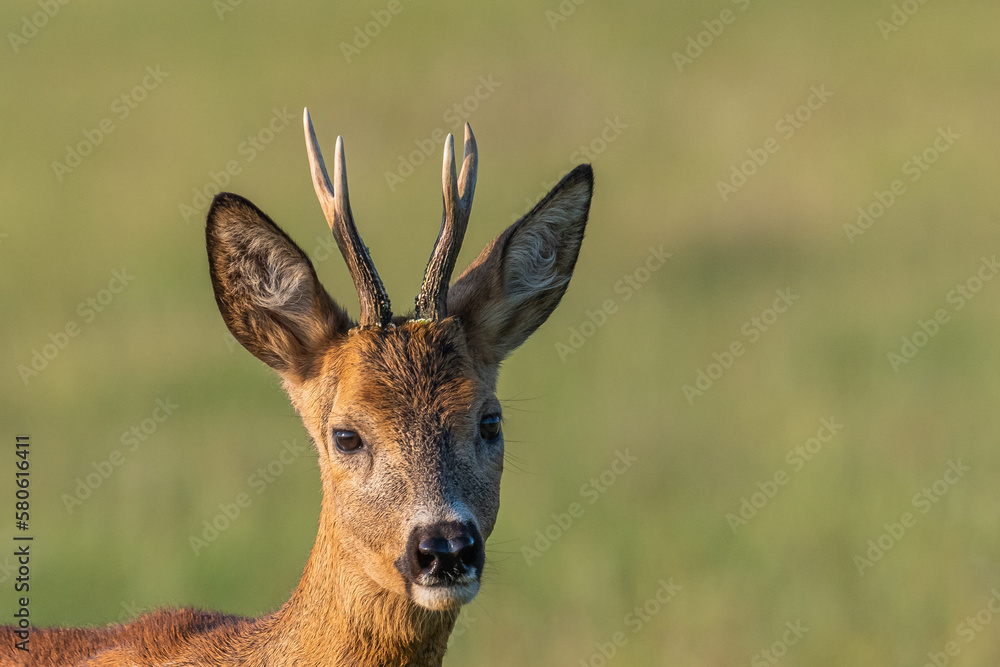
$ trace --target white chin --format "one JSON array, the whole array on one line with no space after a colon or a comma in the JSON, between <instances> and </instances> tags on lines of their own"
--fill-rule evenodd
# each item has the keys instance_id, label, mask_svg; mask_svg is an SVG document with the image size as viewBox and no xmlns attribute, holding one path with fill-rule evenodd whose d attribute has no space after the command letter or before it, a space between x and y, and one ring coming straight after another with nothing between
<instances>
[{"instance_id":1,"label":"white chin","mask_svg":"<svg viewBox=\"0 0 1000 667\"><path fill-rule=\"evenodd\" d=\"M467 583L448 586L426 586L415 584L410 588L413 601L420 606L433 611L441 611L455 609L471 601L478 593L480 585L478 581L472 581Z\"/></svg>"}]
</instances>

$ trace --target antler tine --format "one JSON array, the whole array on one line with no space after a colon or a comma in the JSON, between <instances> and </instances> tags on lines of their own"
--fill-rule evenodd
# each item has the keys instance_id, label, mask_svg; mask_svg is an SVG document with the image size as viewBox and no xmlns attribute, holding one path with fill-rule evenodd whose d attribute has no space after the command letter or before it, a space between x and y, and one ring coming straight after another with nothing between
<instances>
[{"instance_id":1,"label":"antler tine","mask_svg":"<svg viewBox=\"0 0 1000 667\"><path fill-rule=\"evenodd\" d=\"M478 151L476 142L470 126L467 122L464 129L463 162L459 187L463 208L471 212L471 206L476 184L478 165Z\"/></svg>"},{"instance_id":2,"label":"antler tine","mask_svg":"<svg viewBox=\"0 0 1000 667\"><path fill-rule=\"evenodd\" d=\"M361 326L387 326L392 318L389 298L372 260L356 228L350 206L342 137L337 136L334 169L335 190L328 175L311 120L309 112L305 107L303 117L305 138L314 188L330 228L348 267L359 296Z\"/></svg>"},{"instance_id":3,"label":"antler tine","mask_svg":"<svg viewBox=\"0 0 1000 667\"><path fill-rule=\"evenodd\" d=\"M304 108L303 119L307 151L312 179L315 191L328 222L332 230L334 225L334 191L326 169L314 130L308 108Z\"/></svg>"},{"instance_id":4,"label":"antler tine","mask_svg":"<svg viewBox=\"0 0 1000 667\"><path fill-rule=\"evenodd\" d=\"M442 170L443 196L443 223L447 220L455 219L456 208L460 205L460 200L458 180L454 158L454 136L449 133L446 138L444 146Z\"/></svg>"},{"instance_id":5,"label":"antler tine","mask_svg":"<svg viewBox=\"0 0 1000 667\"><path fill-rule=\"evenodd\" d=\"M451 277L462 243L469 219L477 177L478 153L476 142L470 125L466 122L461 174L457 179L454 158L454 138L450 133L445 140L442 172L443 186L443 207L442 226L426 270L420 293L416 300L417 316L432 319L442 319L447 316L447 293Z\"/></svg>"}]
</instances>

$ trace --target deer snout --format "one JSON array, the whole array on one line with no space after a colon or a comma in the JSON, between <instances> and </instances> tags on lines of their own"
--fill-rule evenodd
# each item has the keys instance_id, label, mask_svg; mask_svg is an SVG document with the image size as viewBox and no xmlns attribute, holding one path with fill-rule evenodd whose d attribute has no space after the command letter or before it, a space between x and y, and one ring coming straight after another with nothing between
<instances>
[{"instance_id":1,"label":"deer snout","mask_svg":"<svg viewBox=\"0 0 1000 667\"><path fill-rule=\"evenodd\" d=\"M405 563L406 574L416 583L426 586L445 586L453 584L461 584L479 580L485 560L484 540L475 525L470 522L445 522L416 527L410 536Z\"/></svg>"}]
</instances>

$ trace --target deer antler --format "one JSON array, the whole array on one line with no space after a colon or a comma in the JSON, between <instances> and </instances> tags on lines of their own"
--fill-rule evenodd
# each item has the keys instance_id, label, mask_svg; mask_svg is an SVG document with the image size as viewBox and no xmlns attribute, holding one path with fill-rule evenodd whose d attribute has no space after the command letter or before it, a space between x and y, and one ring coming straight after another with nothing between
<instances>
[{"instance_id":1,"label":"deer antler","mask_svg":"<svg viewBox=\"0 0 1000 667\"><path fill-rule=\"evenodd\" d=\"M478 162L478 153L475 139L470 126L466 122L461 175L457 180L454 158L453 136L449 134L445 142L442 173L444 207L441 230L427 266L420 293L416 300L417 318L441 319L447 316L447 293L451 277L468 223L476 182Z\"/></svg>"},{"instance_id":2,"label":"deer antler","mask_svg":"<svg viewBox=\"0 0 1000 667\"><path fill-rule=\"evenodd\" d=\"M350 207L342 136L337 136L334 169L334 180L337 184L336 191L331 183L316 137L308 109L304 108L303 120L306 143L314 189L337 244L346 262L359 296L361 326L388 326L392 316L389 298L368 251L357 230Z\"/></svg>"}]
</instances>

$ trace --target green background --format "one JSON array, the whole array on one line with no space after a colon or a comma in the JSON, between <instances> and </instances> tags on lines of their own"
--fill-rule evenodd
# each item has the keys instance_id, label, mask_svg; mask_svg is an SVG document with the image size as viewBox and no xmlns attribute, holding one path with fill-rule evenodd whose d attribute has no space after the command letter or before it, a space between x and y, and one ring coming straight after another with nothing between
<instances>
[{"instance_id":1,"label":"green background","mask_svg":"<svg viewBox=\"0 0 1000 667\"><path fill-rule=\"evenodd\" d=\"M1000 621L992 618L970 637L965 618L982 610L1000 581L1000 374L1000 280L988 281L959 311L947 295L1000 250L999 7L995 2L926 3L885 39L878 25L894 13L892 2L561 3L566 20L550 24L558 3L400 3L401 10L349 62L342 49L387 3L244 2L225 13L205 2L68 3L15 50L10 36L42 9L31 1L0 5L0 202L0 438L0 544L10 544L14 434L29 433L33 443L33 617L38 624L102 624L162 605L195 605L244 614L261 614L283 603L298 579L315 534L320 494L315 454L300 455L257 495L248 478L277 459L286 440L307 440L274 375L229 338L211 293L203 242L204 206L193 200L232 159L241 169L226 187L253 199L311 254L329 291L356 314L354 290L340 257L326 258L327 231L309 180L299 116L308 104L324 148L345 136L355 217L398 309L415 296L440 220L439 148L391 191L384 176L437 129L452 130L448 109L466 104L480 147L479 185L461 265L577 163L579 146L592 146L597 184L589 231L571 287L556 313L506 365L500 381L508 448L502 507L482 592L464 612L445 664L601 665L600 646L624 633L611 665L757 665L791 622L810 629L779 661L791 665L920 665L955 640L958 666L1000 663ZM241 492L251 492L252 505L196 557L188 540ZM772 136L780 148L725 201L716 186ZM868 230L850 240L844 229L897 178L907 188ZM790 480L735 533L726 518L780 470ZM52 166L107 117L115 128L61 181ZM894 369L888 357L941 308L949 318L911 360ZM861 577L855 560L906 511L916 520ZM737 340L746 351L692 402L682 390ZM799 298L752 345L742 329L786 288ZM70 513L63 499L117 449L124 462ZM70 321L80 330L42 371L24 382L19 371ZM158 398L179 406L134 452L121 445L121 434L152 416ZM785 454L815 435L824 417L844 427L798 471ZM940 127L960 137L913 183L903 164L932 146ZM833 93L789 139L775 123L808 101L812 85ZM730 23L681 71L673 58L728 8ZM78 309L123 269L135 278L88 322ZM619 451L638 459L603 494L584 496L580 487L609 468ZM168 74L124 119L112 104L142 82L148 66ZM942 478L952 461L970 469L922 514L912 498ZM683 588L638 629L626 616L671 580ZM249 161L240 144L266 127L277 109L295 118ZM609 299L615 309L571 355L557 351ZM0 557L0 606L9 621L13 598L10 557ZM566 530L550 528L574 501L586 509ZM638 270L660 246L672 257L650 276ZM531 560L524 552L547 528L559 537ZM647 280L627 299L617 284L628 275ZM480 76L500 84L474 101Z\"/></svg>"}]
</instances>

